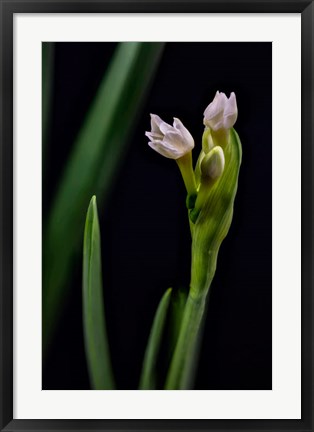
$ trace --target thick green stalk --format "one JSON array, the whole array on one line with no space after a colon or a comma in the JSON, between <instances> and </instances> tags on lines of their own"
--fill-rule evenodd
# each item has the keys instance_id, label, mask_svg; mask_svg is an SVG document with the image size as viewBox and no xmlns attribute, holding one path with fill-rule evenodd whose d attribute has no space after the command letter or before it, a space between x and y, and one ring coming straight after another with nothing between
<instances>
[{"instance_id":1,"label":"thick green stalk","mask_svg":"<svg viewBox=\"0 0 314 432\"><path fill-rule=\"evenodd\" d=\"M184 311L179 335L173 356L171 361L165 386L166 389L188 389L192 387L198 352L198 343L200 338L202 325L205 315L206 303L211 284L216 270L217 258L220 246L227 234L232 220L234 200L236 194L242 153L240 140L233 128L230 132L230 143L223 149L226 162L224 172L217 182L209 188L207 197L195 223L191 223L192 228L192 258L190 291Z\"/></svg>"},{"instance_id":2,"label":"thick green stalk","mask_svg":"<svg viewBox=\"0 0 314 432\"><path fill-rule=\"evenodd\" d=\"M196 254L192 256L192 277L190 290L184 310L183 315L180 332L173 357L170 367L165 387L167 389L190 389L193 383L195 369L197 362L199 341L201 333L202 324L205 316L206 304L211 282L216 269L217 253L207 254ZM210 269L204 273L204 268ZM206 259L206 268L204 265Z\"/></svg>"},{"instance_id":3,"label":"thick green stalk","mask_svg":"<svg viewBox=\"0 0 314 432\"><path fill-rule=\"evenodd\" d=\"M193 380L195 366L198 348L198 344L200 332L205 310L206 297L204 294L198 298L194 298L189 294L185 307L179 336L174 354L169 371L165 387L165 389L186 389L190 388Z\"/></svg>"}]
</instances>

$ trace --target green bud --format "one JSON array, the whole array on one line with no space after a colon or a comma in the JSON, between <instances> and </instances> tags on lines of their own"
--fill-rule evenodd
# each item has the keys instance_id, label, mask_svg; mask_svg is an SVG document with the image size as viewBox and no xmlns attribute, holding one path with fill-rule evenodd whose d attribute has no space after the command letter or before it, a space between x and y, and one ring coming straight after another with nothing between
<instances>
[{"instance_id":1,"label":"green bud","mask_svg":"<svg viewBox=\"0 0 314 432\"><path fill-rule=\"evenodd\" d=\"M195 224L199 215L200 211L200 209L194 208L192 210L191 208L189 215L190 221L194 224Z\"/></svg>"},{"instance_id":2,"label":"green bud","mask_svg":"<svg viewBox=\"0 0 314 432\"><path fill-rule=\"evenodd\" d=\"M200 184L201 178L201 167L200 169L201 163L202 161L205 155L205 154L204 150L201 150L201 151L198 158L195 169L195 178L197 189L198 189Z\"/></svg>"},{"instance_id":3,"label":"green bud","mask_svg":"<svg viewBox=\"0 0 314 432\"><path fill-rule=\"evenodd\" d=\"M209 153L204 155L199 164L200 184L195 205L193 209L189 214L191 222L195 223L201 210L205 204L207 200L212 187L219 178L223 174L225 163L224 153L221 147L217 146L212 149Z\"/></svg>"},{"instance_id":4,"label":"green bud","mask_svg":"<svg viewBox=\"0 0 314 432\"><path fill-rule=\"evenodd\" d=\"M224 169L225 163L224 153L222 148L220 146L216 146L207 154L206 154L201 163L201 173L202 179L211 181L216 180L222 175Z\"/></svg>"},{"instance_id":5,"label":"green bud","mask_svg":"<svg viewBox=\"0 0 314 432\"><path fill-rule=\"evenodd\" d=\"M198 190L201 182L202 171L201 170L201 165L206 155L210 156L209 155L215 146L211 135L212 131L207 127L206 127L203 134L202 139L202 149L200 153L196 164L195 171L195 179L197 188Z\"/></svg>"},{"instance_id":6,"label":"green bud","mask_svg":"<svg viewBox=\"0 0 314 432\"><path fill-rule=\"evenodd\" d=\"M197 196L196 192L195 194L191 194L187 195L186 201L186 205L187 209L192 209L194 208Z\"/></svg>"}]
</instances>

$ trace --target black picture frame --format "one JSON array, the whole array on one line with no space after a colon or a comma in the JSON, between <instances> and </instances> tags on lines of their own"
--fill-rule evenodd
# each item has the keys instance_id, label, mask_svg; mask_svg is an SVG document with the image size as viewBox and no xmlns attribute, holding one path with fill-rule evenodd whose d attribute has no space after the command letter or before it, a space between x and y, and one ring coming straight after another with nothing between
<instances>
[{"instance_id":1,"label":"black picture frame","mask_svg":"<svg viewBox=\"0 0 314 432\"><path fill-rule=\"evenodd\" d=\"M171 431L180 430L232 430L313 431L313 425L313 338L312 253L313 231L312 221L313 189L312 171L313 163L312 147L313 143L313 90L314 6L313 1L297 0L243 0L239 1L227 0L199 0L195 1L179 0L148 0L144 1L122 0L109 1L103 0L89 0L74 1L46 0L37 1L23 0L0 0L1 53L0 58L0 120L1 206L0 217L1 225L0 256L1 292L0 373L0 412L1 430L6 431L24 430L45 431L137 430ZM13 222L14 214L13 191L13 108L13 19L15 13L105 13L129 13L141 12L150 13L203 13L207 12L232 13L301 13L302 45L301 49L302 79L302 240L302 419L296 420L112 420L13 420L13 253Z\"/></svg>"}]
</instances>

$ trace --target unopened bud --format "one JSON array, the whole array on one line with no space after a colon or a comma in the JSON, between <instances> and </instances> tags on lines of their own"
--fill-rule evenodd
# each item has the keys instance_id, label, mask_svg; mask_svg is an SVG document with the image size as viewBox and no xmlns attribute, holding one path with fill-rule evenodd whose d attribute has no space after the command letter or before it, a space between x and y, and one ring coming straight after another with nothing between
<instances>
[{"instance_id":1,"label":"unopened bud","mask_svg":"<svg viewBox=\"0 0 314 432\"><path fill-rule=\"evenodd\" d=\"M201 172L202 178L207 178L211 180L215 180L219 178L222 174L224 169L225 163L224 153L222 148L220 146L216 146L207 154L206 154L201 163Z\"/></svg>"},{"instance_id":2,"label":"unopened bud","mask_svg":"<svg viewBox=\"0 0 314 432\"><path fill-rule=\"evenodd\" d=\"M216 146L207 154L203 158L200 163L200 169L201 177L200 186L194 208L190 211L190 220L195 223L202 208L207 200L211 190L213 186L223 173L225 164L224 150L220 146Z\"/></svg>"}]
</instances>

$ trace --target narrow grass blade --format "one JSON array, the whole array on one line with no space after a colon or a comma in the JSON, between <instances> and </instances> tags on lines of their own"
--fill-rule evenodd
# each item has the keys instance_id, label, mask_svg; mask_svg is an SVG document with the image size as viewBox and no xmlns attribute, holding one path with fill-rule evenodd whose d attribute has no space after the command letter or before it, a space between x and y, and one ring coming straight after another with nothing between
<instances>
[{"instance_id":1,"label":"narrow grass blade","mask_svg":"<svg viewBox=\"0 0 314 432\"><path fill-rule=\"evenodd\" d=\"M106 331L105 317L103 297L101 261L101 248L100 233L96 200L95 195L91 200L87 213L84 236L83 257L83 320L85 347L87 361L90 380L93 389L114 389L114 383Z\"/></svg>"},{"instance_id":2,"label":"narrow grass blade","mask_svg":"<svg viewBox=\"0 0 314 432\"><path fill-rule=\"evenodd\" d=\"M165 324L170 302L172 289L170 287L165 293L162 298L157 309L150 334L144 358L142 372L140 380L139 389L143 390L152 389L156 389L156 367L157 359L160 348L164 331Z\"/></svg>"},{"instance_id":3,"label":"narrow grass blade","mask_svg":"<svg viewBox=\"0 0 314 432\"><path fill-rule=\"evenodd\" d=\"M168 351L168 357L170 361L174 351L178 338L181 326L184 311L187 299L188 294L187 290L182 289L172 291L171 301L168 316L169 314L169 328L167 329Z\"/></svg>"},{"instance_id":4,"label":"narrow grass blade","mask_svg":"<svg viewBox=\"0 0 314 432\"><path fill-rule=\"evenodd\" d=\"M50 212L48 223L44 230L43 271L43 353L45 353L55 326L66 292L67 282L73 261L77 257L81 246L85 211L91 195L96 194L100 204L104 202L109 192L119 165L122 161L126 151L126 145L141 103L151 80L163 47L163 43L133 43L129 42L119 44L106 75L101 83L98 91L75 142L72 152Z\"/></svg>"}]
</instances>

